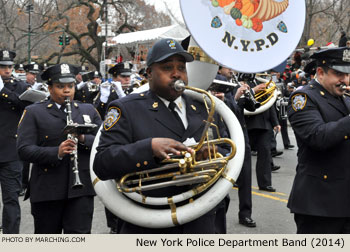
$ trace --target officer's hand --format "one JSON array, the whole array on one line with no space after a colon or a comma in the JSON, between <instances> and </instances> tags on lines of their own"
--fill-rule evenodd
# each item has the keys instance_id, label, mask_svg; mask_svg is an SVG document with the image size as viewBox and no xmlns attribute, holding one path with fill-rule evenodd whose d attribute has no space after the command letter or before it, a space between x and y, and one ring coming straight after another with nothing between
<instances>
[{"instance_id":1,"label":"officer's hand","mask_svg":"<svg viewBox=\"0 0 350 252\"><path fill-rule=\"evenodd\" d=\"M193 154L194 150L179 142L169 138L153 138L152 141L152 147L153 155L158 158L162 160L165 159L170 159L170 157L171 156L167 155L171 153L175 155L180 155L182 150L183 151L187 151Z\"/></svg>"},{"instance_id":2,"label":"officer's hand","mask_svg":"<svg viewBox=\"0 0 350 252\"><path fill-rule=\"evenodd\" d=\"M76 149L76 145L75 141L71 140L72 139L67 139L59 145L58 157L63 158L65 154L70 154Z\"/></svg>"},{"instance_id":3,"label":"officer's hand","mask_svg":"<svg viewBox=\"0 0 350 252\"><path fill-rule=\"evenodd\" d=\"M225 95L223 92L211 91L211 94L218 98L219 99L223 101L224 101Z\"/></svg>"},{"instance_id":4,"label":"officer's hand","mask_svg":"<svg viewBox=\"0 0 350 252\"><path fill-rule=\"evenodd\" d=\"M78 85L77 83L77 90L81 90L83 87L87 85L87 82L85 82L81 81Z\"/></svg>"},{"instance_id":5,"label":"officer's hand","mask_svg":"<svg viewBox=\"0 0 350 252\"><path fill-rule=\"evenodd\" d=\"M278 125L274 127L274 131L276 132L280 132L281 128L281 127L282 126Z\"/></svg>"},{"instance_id":6,"label":"officer's hand","mask_svg":"<svg viewBox=\"0 0 350 252\"><path fill-rule=\"evenodd\" d=\"M260 84L254 87L253 89L255 93L262 91L264 91L266 89L266 85L267 84L264 83Z\"/></svg>"},{"instance_id":7,"label":"officer's hand","mask_svg":"<svg viewBox=\"0 0 350 252\"><path fill-rule=\"evenodd\" d=\"M249 85L243 82L241 82L241 84L240 88L238 88L236 93L235 96L235 100L238 101L243 94L244 94L246 90L249 90Z\"/></svg>"},{"instance_id":8,"label":"officer's hand","mask_svg":"<svg viewBox=\"0 0 350 252\"><path fill-rule=\"evenodd\" d=\"M209 157L209 150L207 145L204 145L200 150L196 152L196 161L207 160ZM214 153L213 146L210 146L210 153L212 158L214 157L213 155ZM215 146L215 150L217 153L217 146Z\"/></svg>"}]
</instances>

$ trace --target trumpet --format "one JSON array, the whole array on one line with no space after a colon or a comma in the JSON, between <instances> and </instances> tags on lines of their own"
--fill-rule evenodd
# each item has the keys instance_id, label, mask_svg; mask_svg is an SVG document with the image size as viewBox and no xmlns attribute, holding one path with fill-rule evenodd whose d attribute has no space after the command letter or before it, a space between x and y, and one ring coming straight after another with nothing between
<instances>
[{"instance_id":1,"label":"trumpet","mask_svg":"<svg viewBox=\"0 0 350 252\"><path fill-rule=\"evenodd\" d=\"M256 100L254 96L250 91L251 90L246 89L244 92L244 97L252 102L256 110L257 109L261 106L261 103ZM241 86L241 85L236 75L234 74L233 73L233 78L238 85Z\"/></svg>"},{"instance_id":2,"label":"trumpet","mask_svg":"<svg viewBox=\"0 0 350 252\"><path fill-rule=\"evenodd\" d=\"M136 192L141 193L145 191L157 189L171 186L198 185L193 190L197 194L201 193L212 185L222 175L229 160L235 156L236 152L236 145L231 139L225 138L221 138L217 126L213 124L215 109L215 102L210 94L202 89L185 86L184 81L178 80L172 85L174 89L179 92L187 89L201 93L209 99L211 105L209 110L207 119L200 139L198 143L189 147L194 148L194 153L182 152L180 156L171 158L162 162L164 165L160 167L138 172L128 174L122 177L117 184L118 190L124 193ZM204 145L208 146L209 153L208 160L196 161L196 154ZM231 148L230 154L224 157L216 151L215 146L219 144L228 144ZM219 139L210 140L208 132L210 125L216 128Z\"/></svg>"},{"instance_id":3,"label":"trumpet","mask_svg":"<svg viewBox=\"0 0 350 252\"><path fill-rule=\"evenodd\" d=\"M89 92L94 93L94 92L98 92L100 87L99 86L99 85L93 82L88 81L87 84L87 85Z\"/></svg>"}]
</instances>

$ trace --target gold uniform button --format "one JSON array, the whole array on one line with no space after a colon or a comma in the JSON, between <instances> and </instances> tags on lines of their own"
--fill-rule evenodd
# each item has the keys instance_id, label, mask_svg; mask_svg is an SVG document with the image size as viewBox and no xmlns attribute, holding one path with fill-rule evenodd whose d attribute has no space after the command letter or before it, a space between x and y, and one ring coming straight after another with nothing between
<instances>
[{"instance_id":1,"label":"gold uniform button","mask_svg":"<svg viewBox=\"0 0 350 252\"><path fill-rule=\"evenodd\" d=\"M46 172L49 170L46 168L43 170Z\"/></svg>"},{"instance_id":2,"label":"gold uniform button","mask_svg":"<svg viewBox=\"0 0 350 252\"><path fill-rule=\"evenodd\" d=\"M15 110L15 107L12 107L12 110Z\"/></svg>"},{"instance_id":3,"label":"gold uniform button","mask_svg":"<svg viewBox=\"0 0 350 252\"><path fill-rule=\"evenodd\" d=\"M84 98L87 96L83 95L83 99Z\"/></svg>"},{"instance_id":4,"label":"gold uniform button","mask_svg":"<svg viewBox=\"0 0 350 252\"><path fill-rule=\"evenodd\" d=\"M324 175L324 180L325 180L329 177L327 175Z\"/></svg>"},{"instance_id":5,"label":"gold uniform button","mask_svg":"<svg viewBox=\"0 0 350 252\"><path fill-rule=\"evenodd\" d=\"M139 168L141 165L142 164L138 163L135 165Z\"/></svg>"},{"instance_id":6,"label":"gold uniform button","mask_svg":"<svg viewBox=\"0 0 350 252\"><path fill-rule=\"evenodd\" d=\"M46 139L48 139L48 136L45 136Z\"/></svg>"},{"instance_id":7,"label":"gold uniform button","mask_svg":"<svg viewBox=\"0 0 350 252\"><path fill-rule=\"evenodd\" d=\"M19 137L17 136L19 135L15 134L15 138Z\"/></svg>"},{"instance_id":8,"label":"gold uniform button","mask_svg":"<svg viewBox=\"0 0 350 252\"><path fill-rule=\"evenodd\" d=\"M5 97L7 98L8 96L6 93Z\"/></svg>"},{"instance_id":9,"label":"gold uniform button","mask_svg":"<svg viewBox=\"0 0 350 252\"><path fill-rule=\"evenodd\" d=\"M348 138L347 134L345 137L344 135L344 139L347 140Z\"/></svg>"},{"instance_id":10,"label":"gold uniform button","mask_svg":"<svg viewBox=\"0 0 350 252\"><path fill-rule=\"evenodd\" d=\"M147 161L144 161L144 164L145 166L149 164L148 163Z\"/></svg>"}]
</instances>

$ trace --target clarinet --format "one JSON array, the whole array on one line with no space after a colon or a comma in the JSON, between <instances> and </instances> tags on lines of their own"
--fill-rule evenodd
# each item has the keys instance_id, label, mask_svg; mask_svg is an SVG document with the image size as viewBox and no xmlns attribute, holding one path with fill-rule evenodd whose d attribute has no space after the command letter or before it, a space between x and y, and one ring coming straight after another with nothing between
<instances>
[{"instance_id":1,"label":"clarinet","mask_svg":"<svg viewBox=\"0 0 350 252\"><path fill-rule=\"evenodd\" d=\"M79 174L78 165L78 153L76 148L70 155L70 163L72 167L73 173L74 175L72 188L75 189L81 188L84 186L81 182ZM72 115L71 102L69 97L66 97L65 99L65 103L67 111L67 126L70 126L74 124L73 120L72 119ZM67 134L67 139L71 139L72 140L76 143L78 143L78 139L76 135L77 134L69 134L71 133Z\"/></svg>"}]
</instances>

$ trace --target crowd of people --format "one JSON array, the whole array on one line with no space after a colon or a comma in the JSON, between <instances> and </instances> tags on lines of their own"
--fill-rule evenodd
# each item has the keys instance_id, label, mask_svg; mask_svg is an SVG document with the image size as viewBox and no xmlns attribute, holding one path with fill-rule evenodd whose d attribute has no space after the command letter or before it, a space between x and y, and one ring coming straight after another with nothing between
<instances>
[{"instance_id":1,"label":"crowd of people","mask_svg":"<svg viewBox=\"0 0 350 252\"><path fill-rule=\"evenodd\" d=\"M203 121L209 116L205 105L193 99L174 87L176 80L188 84L186 63L194 61L194 57L179 43L171 39L162 39L154 44L147 56L147 67L135 74L132 64L125 62L118 63L108 70L111 79L103 79L99 72L63 63L44 68L36 63L14 65L16 53L8 50L0 50L0 116L7 119L1 121L0 128L3 133L0 137L4 146L0 151L0 179L2 194L2 233L15 234L20 232L21 212L18 199L21 194L30 201L35 233L91 233L95 193L90 174L89 161L93 142L99 126L103 125L93 168L100 180L119 179L129 173L146 170L159 166L173 155L178 156L185 152L193 154L195 150L188 146L188 142L198 142L204 127ZM296 136L298 147L298 167L288 206L294 214L298 233L350 233L350 204L348 196L350 182L349 163L350 99L346 94L349 86L350 60L350 49L345 46L318 51L306 59L296 52L283 71L270 70L266 75L267 81L259 81L258 75L249 76L237 73L223 65L219 67L216 79L236 86L225 93L209 88L210 92L225 103L237 117L242 127L245 143L245 152L242 170L233 186L238 187L239 207L238 218L241 225L254 228L257 224L252 217L252 155L256 155L256 174L259 191L275 192L271 174L281 168L272 159L284 153L276 148L276 134L281 131L284 150L296 148L290 142L287 129L289 120ZM106 208L107 224L111 233L226 233L226 213L230 200L228 196L214 208L190 222L169 228L154 228L142 227L119 218ZM260 104L253 97L268 88L268 80L273 80L281 95L275 104L261 113L245 115L245 110L254 112ZM188 184L142 192L145 197L171 197L189 190ZM47 94L47 98L37 102L22 97L32 89ZM196 154L197 160L206 160L213 150L204 145ZM216 113L216 121L221 137L229 134L223 122ZM133 90L147 82L150 90L134 95ZM225 156L231 149L225 145L221 145L215 150ZM217 138L217 130L213 128L213 138Z\"/></svg>"}]
</instances>

